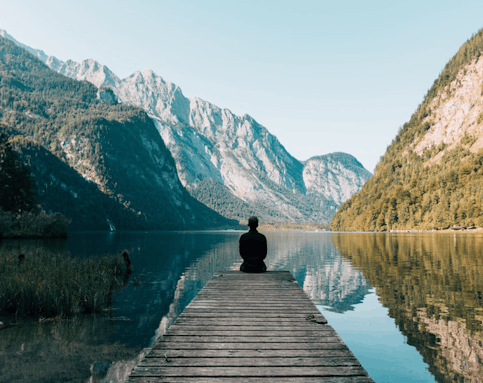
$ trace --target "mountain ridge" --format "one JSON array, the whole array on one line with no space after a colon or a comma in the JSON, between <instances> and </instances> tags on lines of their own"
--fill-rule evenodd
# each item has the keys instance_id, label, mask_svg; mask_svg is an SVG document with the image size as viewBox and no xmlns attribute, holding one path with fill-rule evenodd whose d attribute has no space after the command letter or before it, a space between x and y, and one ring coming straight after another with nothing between
<instances>
[{"instance_id":1,"label":"mountain ridge","mask_svg":"<svg viewBox=\"0 0 483 383\"><path fill-rule=\"evenodd\" d=\"M38 201L59 207L59 212L73 219L73 227L78 228L92 227L110 229L114 227L128 229L165 229L207 227L234 224L209 209L190 196L179 182L174 161L159 134L153 122L142 109L126 105L109 105L97 99L98 90L92 83L77 81L57 73L22 48L7 39L0 37L0 89L0 118L12 133L11 139L18 144L16 148L20 154L28 153L22 158L30 163L37 182L44 181L38 188L43 193ZM85 218L85 211L95 211L98 203L100 214ZM82 200L74 197L73 201L63 190L84 196ZM56 201L51 194L62 194L62 201ZM61 169L58 159L68 165L69 169ZM48 164L55 164L55 168L48 170ZM91 192L80 193L76 188Z\"/></svg>"},{"instance_id":2,"label":"mountain ridge","mask_svg":"<svg viewBox=\"0 0 483 383\"><path fill-rule=\"evenodd\" d=\"M108 87L112 89L120 103L136 106L145 110L154 122L162 138L175 160L178 176L183 186L201 202L207 204L206 195L207 187L225 186L227 193L233 194L231 206L255 205L264 220L279 222L329 222L337 206L363 185L370 175L362 166L346 168L334 159L324 167L312 166L311 171L331 169L331 176L324 179L337 179L341 181L333 184L348 184L355 181L356 188L340 187L331 190L327 187L320 187L320 183L312 182L310 196L307 195L304 174L304 164L290 155L276 137L247 114L240 117L235 115L228 109L222 109L211 103L196 97L189 99L184 96L181 89L173 83L166 81L149 69L138 71L121 80L105 66L91 59L76 63L70 60L63 62L43 52L28 48L38 57L60 73L72 78L89 81L99 88ZM231 215L216 203L218 213L239 220L247 211L240 211ZM317 210L311 207L316 199ZM0 34L8 37L5 31L0 30ZM312 158L309 163L313 165L316 160ZM208 178L214 181L201 183ZM342 182L349 175L350 181ZM212 190L210 194L216 194L217 190ZM201 186L204 192L197 191Z\"/></svg>"}]
</instances>

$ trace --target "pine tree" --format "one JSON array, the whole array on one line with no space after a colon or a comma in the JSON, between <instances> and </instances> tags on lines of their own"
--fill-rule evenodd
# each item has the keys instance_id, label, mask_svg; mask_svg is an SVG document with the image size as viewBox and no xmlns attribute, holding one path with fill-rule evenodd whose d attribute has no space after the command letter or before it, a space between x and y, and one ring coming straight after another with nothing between
<instances>
[{"instance_id":1,"label":"pine tree","mask_svg":"<svg viewBox=\"0 0 483 383\"><path fill-rule=\"evenodd\" d=\"M0 132L0 208L4 210L19 213L25 211L32 211L36 206L35 196L36 192L35 182L32 179L29 171L25 165L21 164L17 156L13 151L6 134Z\"/></svg>"}]
</instances>

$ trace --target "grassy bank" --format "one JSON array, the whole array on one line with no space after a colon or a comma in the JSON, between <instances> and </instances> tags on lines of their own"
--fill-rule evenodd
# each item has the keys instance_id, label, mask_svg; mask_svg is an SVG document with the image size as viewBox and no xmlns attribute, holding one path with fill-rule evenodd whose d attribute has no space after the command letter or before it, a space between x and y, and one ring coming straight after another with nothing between
<instances>
[{"instance_id":1,"label":"grassy bank","mask_svg":"<svg viewBox=\"0 0 483 383\"><path fill-rule=\"evenodd\" d=\"M80 313L88 313L99 312L111 305L113 292L122 287L122 268L123 260L121 255L102 256L85 259L75 259L68 253L55 253L42 249L37 249L30 251L8 251L0 252L0 312L18 315L29 315L47 317L74 315Z\"/></svg>"},{"instance_id":2,"label":"grassy bank","mask_svg":"<svg viewBox=\"0 0 483 383\"><path fill-rule=\"evenodd\" d=\"M0 238L60 238L67 237L67 228L71 220L58 213L49 214L42 210L36 213L30 212L24 212L21 214L16 214L12 212L5 212L0 209Z\"/></svg>"}]
</instances>

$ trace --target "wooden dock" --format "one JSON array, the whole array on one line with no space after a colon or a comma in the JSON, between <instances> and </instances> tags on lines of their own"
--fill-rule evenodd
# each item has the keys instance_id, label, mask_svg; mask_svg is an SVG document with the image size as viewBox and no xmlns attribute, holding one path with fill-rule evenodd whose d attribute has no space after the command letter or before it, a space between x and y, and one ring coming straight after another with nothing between
<instances>
[{"instance_id":1,"label":"wooden dock","mask_svg":"<svg viewBox=\"0 0 483 383\"><path fill-rule=\"evenodd\" d=\"M225 383L265 382L269 383L320 382L342 383L353 382L361 383L373 382L356 358L321 314L289 272L268 272L261 274L247 274L236 271L220 271L212 278L131 373L128 382L133 383L162 382L202 382Z\"/></svg>"}]
</instances>

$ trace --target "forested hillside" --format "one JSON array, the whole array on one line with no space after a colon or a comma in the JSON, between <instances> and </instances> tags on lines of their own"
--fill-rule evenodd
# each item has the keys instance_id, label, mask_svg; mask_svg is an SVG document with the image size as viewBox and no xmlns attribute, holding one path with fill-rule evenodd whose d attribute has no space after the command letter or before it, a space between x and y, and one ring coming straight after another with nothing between
<instances>
[{"instance_id":1,"label":"forested hillside","mask_svg":"<svg viewBox=\"0 0 483 383\"><path fill-rule=\"evenodd\" d=\"M191 195L226 218L235 219L245 224L247 216L254 212L265 222L295 225L325 225L329 223L337 207L355 192L359 191L371 174L351 155L343 153L334 153L314 157L302 163L290 155L276 137L249 115L237 116L228 109L224 109L199 98L188 99L174 83L167 81L149 69L138 71L122 80L107 67L91 59L77 63L71 60L63 61L18 42L4 30L0 29L0 35L8 39L38 58L53 70L76 80L88 81L99 88L99 97L107 103L132 105L143 108L153 120L164 142L174 158L179 178Z\"/></svg>"},{"instance_id":2,"label":"forested hillside","mask_svg":"<svg viewBox=\"0 0 483 383\"><path fill-rule=\"evenodd\" d=\"M378 164L374 175L357 194L340 206L330 225L331 230L364 231L387 231L397 229L445 229L453 225L476 226L483 227L483 87L483 30L481 30L460 48L456 55L448 62L416 111L408 122L404 124Z\"/></svg>"},{"instance_id":3,"label":"forested hillside","mask_svg":"<svg viewBox=\"0 0 483 383\"><path fill-rule=\"evenodd\" d=\"M72 219L74 228L109 229L109 221L117 228L144 228L159 229L216 226L231 223L204 206L189 195L178 180L174 162L158 133L151 119L139 108L102 102L97 99L97 88L88 82L70 79L51 70L44 64L10 41L0 37L0 121L5 124L2 130L9 131L10 139L34 175L39 191L39 201L44 209L57 211Z\"/></svg>"}]
</instances>

